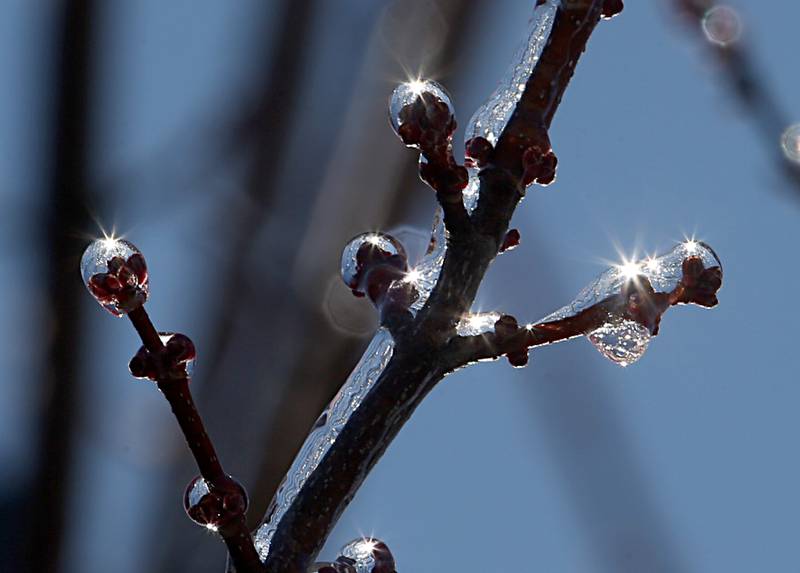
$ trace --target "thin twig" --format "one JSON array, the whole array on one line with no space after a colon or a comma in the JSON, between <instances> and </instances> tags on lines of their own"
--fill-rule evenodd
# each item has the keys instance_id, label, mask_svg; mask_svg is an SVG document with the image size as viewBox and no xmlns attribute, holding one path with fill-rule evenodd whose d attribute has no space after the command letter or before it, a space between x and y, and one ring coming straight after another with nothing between
<instances>
[{"instance_id":1,"label":"thin twig","mask_svg":"<svg viewBox=\"0 0 800 573\"><path fill-rule=\"evenodd\" d=\"M206 482L211 493L219 492L220 496L238 487L224 471L192 398L189 386L190 381L185 369L177 376L167 374L167 368L160 368L155 380L159 389L167 400L196 461L202 477ZM246 503L228 520L215 529L224 540L233 563L239 573L262 573L264 569L246 525L244 511ZM165 346L147 313L142 305L126 314L139 335L146 350L153 356L160 356L164 354Z\"/></svg>"}]
</instances>

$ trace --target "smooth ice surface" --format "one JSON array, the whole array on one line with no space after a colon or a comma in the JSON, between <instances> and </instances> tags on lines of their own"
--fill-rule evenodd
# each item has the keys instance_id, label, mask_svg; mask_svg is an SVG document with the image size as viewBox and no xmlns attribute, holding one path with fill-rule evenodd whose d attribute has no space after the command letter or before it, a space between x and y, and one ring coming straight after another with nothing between
<instances>
[{"instance_id":1,"label":"smooth ice surface","mask_svg":"<svg viewBox=\"0 0 800 573\"><path fill-rule=\"evenodd\" d=\"M192 507L198 504L205 495L209 493L208 485L204 478L199 476L193 480L186 495L186 499L189 507Z\"/></svg>"},{"instance_id":2,"label":"smooth ice surface","mask_svg":"<svg viewBox=\"0 0 800 573\"><path fill-rule=\"evenodd\" d=\"M390 99L389 108L389 115L392 126L396 132L399 128L401 124L400 113L405 106L412 103L421 95L425 93L433 94L437 98L446 103L452 113L454 113L454 109L448 93L439 83L432 80L417 79L409 82L405 82L400 84L394 89Z\"/></svg>"},{"instance_id":3,"label":"smooth ice surface","mask_svg":"<svg viewBox=\"0 0 800 573\"><path fill-rule=\"evenodd\" d=\"M386 252L392 255L406 255L403 246L393 237L385 233L375 232L366 232L358 235L349 241L345 247L342 255L340 271L342 279L347 286L352 287L357 273L357 255L362 246L366 243L376 248Z\"/></svg>"},{"instance_id":4,"label":"smooth ice surface","mask_svg":"<svg viewBox=\"0 0 800 573\"><path fill-rule=\"evenodd\" d=\"M323 458L352 414L357 409L388 363L393 353L394 341L386 329L379 329L359 362L335 397L322 413L306 439L278 490L266 515L266 520L257 530L255 536L256 547L263 561L269 553L270 544L278 525L308 478Z\"/></svg>"},{"instance_id":5,"label":"smooth ice surface","mask_svg":"<svg viewBox=\"0 0 800 573\"><path fill-rule=\"evenodd\" d=\"M668 292L673 290L682 277L682 261L689 256L699 256L705 267L722 266L714 251L705 243L692 240L687 240L677 245L669 252L661 256L629 261L622 264L613 266L604 272L580 292L572 302L543 318L538 322L548 322L572 316L610 296L617 294L626 282L636 276L646 276L656 292Z\"/></svg>"},{"instance_id":6,"label":"smooth ice surface","mask_svg":"<svg viewBox=\"0 0 800 573\"><path fill-rule=\"evenodd\" d=\"M416 301L411 305L411 310L415 312L422 308L429 297L438 279L446 252L447 235L443 220L442 210L438 207L435 213L430 245L426 253L410 271L414 273L414 282L419 295Z\"/></svg>"},{"instance_id":7,"label":"smooth ice surface","mask_svg":"<svg viewBox=\"0 0 800 573\"><path fill-rule=\"evenodd\" d=\"M119 256L126 260L135 253L141 254L138 248L127 240L111 238L101 238L93 241L87 247L82 256L80 264L81 273L84 283L87 284L93 275L100 273L106 273L108 270L108 261L114 257Z\"/></svg>"},{"instance_id":8,"label":"smooth ice surface","mask_svg":"<svg viewBox=\"0 0 800 573\"><path fill-rule=\"evenodd\" d=\"M479 194L480 179L479 178L479 169L475 168L468 168L468 173L469 177L467 186L463 191L463 202L468 212L472 213L477 205Z\"/></svg>"},{"instance_id":9,"label":"smooth ice surface","mask_svg":"<svg viewBox=\"0 0 800 573\"><path fill-rule=\"evenodd\" d=\"M651 338L649 330L637 322L629 320L622 320L617 322L607 323L595 330L587 334L587 338L600 353L613 362L625 367L637 361L644 355Z\"/></svg>"},{"instance_id":10,"label":"smooth ice surface","mask_svg":"<svg viewBox=\"0 0 800 573\"><path fill-rule=\"evenodd\" d=\"M549 0L535 9L531 20L527 42L520 47L509 68L496 89L489 98L474 114L467 125L464 136L465 141L481 135L494 145L510 118L525 88L526 83L547 42L560 2L559 0Z\"/></svg>"}]
</instances>

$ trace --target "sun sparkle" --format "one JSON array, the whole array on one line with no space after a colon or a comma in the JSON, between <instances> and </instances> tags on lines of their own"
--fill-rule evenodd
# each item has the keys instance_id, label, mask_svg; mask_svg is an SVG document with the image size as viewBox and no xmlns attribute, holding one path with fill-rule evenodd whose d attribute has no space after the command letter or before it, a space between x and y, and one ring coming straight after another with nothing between
<instances>
[{"instance_id":1,"label":"sun sparkle","mask_svg":"<svg viewBox=\"0 0 800 573\"><path fill-rule=\"evenodd\" d=\"M616 265L617 269L624 278L628 280L634 278L640 274L641 270L641 264L633 260L628 261L624 259L622 265Z\"/></svg>"},{"instance_id":2,"label":"sun sparkle","mask_svg":"<svg viewBox=\"0 0 800 573\"><path fill-rule=\"evenodd\" d=\"M403 282L410 283L415 285L419 284L419 283L422 278L422 274L419 270L415 269L410 269L403 278Z\"/></svg>"}]
</instances>

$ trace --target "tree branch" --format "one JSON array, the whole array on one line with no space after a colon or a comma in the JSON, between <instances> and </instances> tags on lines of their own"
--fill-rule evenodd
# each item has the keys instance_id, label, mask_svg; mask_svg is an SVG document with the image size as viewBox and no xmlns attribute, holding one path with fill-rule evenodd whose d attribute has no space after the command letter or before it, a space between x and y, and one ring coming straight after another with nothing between
<instances>
[{"instance_id":1,"label":"tree branch","mask_svg":"<svg viewBox=\"0 0 800 573\"><path fill-rule=\"evenodd\" d=\"M515 112L501 135L490 165L481 170L480 199L469 226L458 224L458 233L451 233L443 266L437 283L425 306L412 322L395 332L395 351L389 363L300 491L278 525L265 563L269 572L304 572L310 566L337 520L379 458L425 396L450 371L454 349L448 343L454 338L456 323L470 308L487 268L500 249L512 215L524 191L525 153L535 146L540 154L550 153L546 132L588 39L600 18L604 3L600 0L564 0L555 18L549 40L528 82ZM450 219L464 220L459 208Z\"/></svg>"},{"instance_id":2,"label":"tree branch","mask_svg":"<svg viewBox=\"0 0 800 573\"><path fill-rule=\"evenodd\" d=\"M245 516L247 497L242 486L225 473L191 396L186 363L194 359L194 346L184 335L173 335L165 345L142 305L130 311L127 315L143 342L143 347L131 362L131 371L134 376L153 379L168 402L200 470L201 478L205 481L203 494L192 500L191 493L187 491L187 511L193 520L218 533L223 539L238 573L262 573L264 569L246 525ZM190 491L194 485L194 480L190 485Z\"/></svg>"}]
</instances>

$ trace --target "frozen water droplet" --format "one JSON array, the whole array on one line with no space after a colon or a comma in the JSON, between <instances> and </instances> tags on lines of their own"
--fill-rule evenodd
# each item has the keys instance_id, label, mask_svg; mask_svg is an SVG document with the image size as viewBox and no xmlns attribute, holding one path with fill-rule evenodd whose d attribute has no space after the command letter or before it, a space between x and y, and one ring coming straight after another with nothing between
<instances>
[{"instance_id":1,"label":"frozen water droplet","mask_svg":"<svg viewBox=\"0 0 800 573\"><path fill-rule=\"evenodd\" d=\"M781 140L782 149L786 157L790 160L796 163L800 163L800 123L792 125L783 132Z\"/></svg>"},{"instance_id":2,"label":"frozen water droplet","mask_svg":"<svg viewBox=\"0 0 800 573\"><path fill-rule=\"evenodd\" d=\"M214 532L227 522L244 514L248 504L247 494L241 484L228 476L220 480L213 493L206 480L201 476L196 476L188 485L184 494L184 509L192 521Z\"/></svg>"},{"instance_id":3,"label":"frozen water droplet","mask_svg":"<svg viewBox=\"0 0 800 573\"><path fill-rule=\"evenodd\" d=\"M389 115L391 124L396 133L400 134L400 127L404 122L404 114L403 109L407 106L414 103L420 96L427 103L432 103L437 100L443 102L449 110L451 116L455 112L449 94L437 81L418 79L400 84L394 89L390 99L389 110ZM427 101L432 97L434 101Z\"/></svg>"},{"instance_id":4,"label":"frozen water droplet","mask_svg":"<svg viewBox=\"0 0 800 573\"><path fill-rule=\"evenodd\" d=\"M737 11L730 6L722 5L717 5L708 10L704 16L701 23L703 31L707 39L712 43L721 46L727 46L739 40L742 32L742 23Z\"/></svg>"},{"instance_id":5,"label":"frozen water droplet","mask_svg":"<svg viewBox=\"0 0 800 573\"><path fill-rule=\"evenodd\" d=\"M354 568L356 573L393 573L396 567L393 557L386 544L378 539L369 537L367 538L359 538L348 543L342 547L338 561L352 562Z\"/></svg>"},{"instance_id":6,"label":"frozen water droplet","mask_svg":"<svg viewBox=\"0 0 800 573\"><path fill-rule=\"evenodd\" d=\"M651 335L648 329L637 322L630 320L623 320L615 323L607 323L599 328L588 333L587 337L597 350L611 361L624 367L634 363L643 356L651 339Z\"/></svg>"},{"instance_id":7,"label":"frozen water droplet","mask_svg":"<svg viewBox=\"0 0 800 573\"><path fill-rule=\"evenodd\" d=\"M82 256L80 266L82 278L90 293L103 307L116 316L122 316L145 302L149 292L149 279L144 258L139 250L129 241L110 237L95 240L87 246Z\"/></svg>"},{"instance_id":8,"label":"frozen water droplet","mask_svg":"<svg viewBox=\"0 0 800 573\"><path fill-rule=\"evenodd\" d=\"M467 125L464 137L466 141L478 136L484 137L494 145L508 122L523 92L526 83L547 42L560 3L559 0L548 0L543 4L536 7L531 20L527 42L518 49L512 64L503 77L499 85L486 102L474 114Z\"/></svg>"},{"instance_id":9,"label":"frozen water droplet","mask_svg":"<svg viewBox=\"0 0 800 573\"><path fill-rule=\"evenodd\" d=\"M389 234L377 232L371 232L358 235L349 241L343 251L340 270L342 279L349 288L356 290L359 286L360 274L364 267L379 262L384 261L393 256L406 257L405 251L401 243Z\"/></svg>"},{"instance_id":10,"label":"frozen water droplet","mask_svg":"<svg viewBox=\"0 0 800 573\"><path fill-rule=\"evenodd\" d=\"M618 294L627 282L640 280L636 277L645 277L656 292L670 292L677 286L683 275L683 261L689 257L698 257L706 268L723 266L711 247L703 242L689 239L678 244L669 252L660 256L628 261L611 267L600 275L579 293L571 303L543 318L538 322L550 322L575 315L608 297Z\"/></svg>"},{"instance_id":11,"label":"frozen water droplet","mask_svg":"<svg viewBox=\"0 0 800 573\"><path fill-rule=\"evenodd\" d=\"M382 328L377 331L365 353L335 397L327 407L324 422L316 424L307 437L271 503L264 522L257 530L254 537L256 547L262 560L266 559L272 539L280 522L294 501L298 493L330 448L353 413L359 406L385 368L393 354L394 342L388 331Z\"/></svg>"},{"instance_id":12,"label":"frozen water droplet","mask_svg":"<svg viewBox=\"0 0 800 573\"><path fill-rule=\"evenodd\" d=\"M196 476L188 485L185 491L184 498L184 509L192 521L213 531L217 530L217 524L215 520L215 501L211 495L207 482L200 476Z\"/></svg>"}]
</instances>

